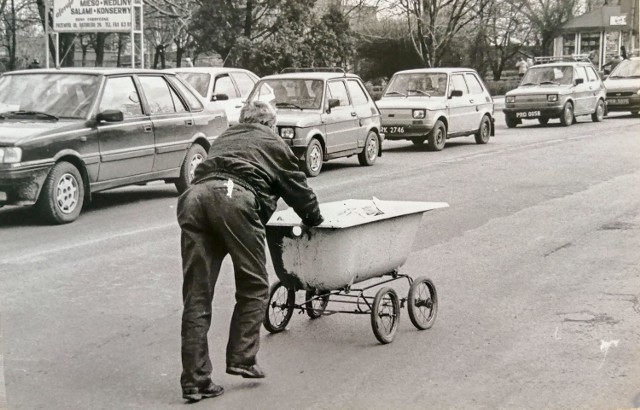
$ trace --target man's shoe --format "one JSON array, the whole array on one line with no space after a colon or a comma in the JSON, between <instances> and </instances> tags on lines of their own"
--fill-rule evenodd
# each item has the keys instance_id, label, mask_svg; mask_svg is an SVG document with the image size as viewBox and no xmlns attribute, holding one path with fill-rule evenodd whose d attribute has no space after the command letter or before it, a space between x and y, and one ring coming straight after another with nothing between
<instances>
[{"instance_id":1,"label":"man's shoe","mask_svg":"<svg viewBox=\"0 0 640 410\"><path fill-rule=\"evenodd\" d=\"M196 402L201 400L201 399L214 397L219 396L224 393L224 388L210 381L207 386L203 388L191 387L193 388L183 388L183 398L191 402Z\"/></svg>"},{"instance_id":2,"label":"man's shoe","mask_svg":"<svg viewBox=\"0 0 640 410\"><path fill-rule=\"evenodd\" d=\"M245 378L264 378L265 374L263 370L256 364L251 366L243 365L228 365L226 369L227 374L243 376L241 377Z\"/></svg>"}]
</instances>

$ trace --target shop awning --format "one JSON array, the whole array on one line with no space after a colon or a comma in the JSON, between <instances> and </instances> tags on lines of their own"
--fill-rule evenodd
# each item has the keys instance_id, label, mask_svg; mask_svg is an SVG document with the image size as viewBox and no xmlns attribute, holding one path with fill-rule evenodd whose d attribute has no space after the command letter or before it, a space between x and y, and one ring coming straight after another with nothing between
<instances>
[{"instance_id":1,"label":"shop awning","mask_svg":"<svg viewBox=\"0 0 640 410\"><path fill-rule=\"evenodd\" d=\"M572 19L563 28L563 32L573 32L589 30L600 31L627 31L632 29L629 13L623 12L620 6L603 6L603 7Z\"/></svg>"}]
</instances>

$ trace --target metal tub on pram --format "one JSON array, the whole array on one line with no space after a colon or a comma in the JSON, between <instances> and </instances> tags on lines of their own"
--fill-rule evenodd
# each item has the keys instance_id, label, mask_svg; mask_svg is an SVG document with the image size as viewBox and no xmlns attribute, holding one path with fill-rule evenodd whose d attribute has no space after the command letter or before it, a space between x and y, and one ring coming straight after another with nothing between
<instances>
[{"instance_id":1,"label":"metal tub on pram","mask_svg":"<svg viewBox=\"0 0 640 410\"><path fill-rule=\"evenodd\" d=\"M282 332L289 322L294 310L302 310L312 319L325 315L337 313L370 314L374 335L382 343L388 343L392 341L398 326L400 310L406 303L411 321L418 329L426 329L432 326L437 312L437 294L432 281L424 277L413 279L408 275L399 273L399 269L407 259L424 213L435 209L449 207L445 202L382 201L375 198L371 200L347 200L321 204L320 208L325 220L320 226L310 228L302 226L300 219L292 209L276 212L267 225L267 240L275 272L279 280L271 286L268 307L265 315L264 326L272 333ZM407 298L400 298L393 288L380 286L399 279L406 279L410 286ZM297 290L305 290L305 301L296 304L295 295ZM378 282L357 289L354 285L380 277ZM353 310L345 308L328 309L330 300L333 306L354 306ZM367 292L374 288L379 288L374 296Z\"/></svg>"}]
</instances>

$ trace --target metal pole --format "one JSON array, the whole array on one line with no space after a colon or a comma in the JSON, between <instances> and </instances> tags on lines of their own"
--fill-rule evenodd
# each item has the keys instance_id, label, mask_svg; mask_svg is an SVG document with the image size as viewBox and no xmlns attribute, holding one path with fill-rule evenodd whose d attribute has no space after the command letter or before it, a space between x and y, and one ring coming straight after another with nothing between
<instances>
[{"instance_id":1,"label":"metal pole","mask_svg":"<svg viewBox=\"0 0 640 410\"><path fill-rule=\"evenodd\" d=\"M45 53L46 69L50 68L50 60L49 56L50 52L49 43L50 39L49 34L49 1L45 0L45 11L44 20L45 28L44 26L45 34Z\"/></svg>"},{"instance_id":2,"label":"metal pole","mask_svg":"<svg viewBox=\"0 0 640 410\"><path fill-rule=\"evenodd\" d=\"M141 64L141 68L145 68L144 42L143 27L144 20L143 9L143 5L144 4L140 3L140 30L139 28L140 34L140 44Z\"/></svg>"},{"instance_id":3,"label":"metal pole","mask_svg":"<svg viewBox=\"0 0 640 410\"><path fill-rule=\"evenodd\" d=\"M56 31L54 35L55 37L55 68L60 68L59 51L59 33L57 32Z\"/></svg>"},{"instance_id":4,"label":"metal pole","mask_svg":"<svg viewBox=\"0 0 640 410\"><path fill-rule=\"evenodd\" d=\"M135 6L133 0L131 3L131 37L130 41L131 45L131 68L135 68L135 13Z\"/></svg>"}]
</instances>

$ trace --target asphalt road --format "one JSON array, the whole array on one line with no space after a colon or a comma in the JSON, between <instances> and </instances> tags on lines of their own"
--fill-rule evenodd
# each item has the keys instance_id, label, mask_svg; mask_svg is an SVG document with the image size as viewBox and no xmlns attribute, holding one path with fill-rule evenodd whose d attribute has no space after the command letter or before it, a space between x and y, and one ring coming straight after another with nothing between
<instances>
[{"instance_id":1,"label":"asphalt road","mask_svg":"<svg viewBox=\"0 0 640 410\"><path fill-rule=\"evenodd\" d=\"M597 124L584 117L567 129L554 122L545 128L531 122L509 131L499 113L497 135L487 146L476 145L472 137L451 140L442 152L432 153L405 142L384 142L384 154L373 167L359 167L355 157L327 163L321 175L309 181L323 202L353 198L449 202L451 207L426 213L403 272L415 277L425 275L433 279L439 292L439 314L433 329L416 331L404 310L394 343L378 345L366 316L333 315L313 321L295 313L287 331L273 336L263 331L259 360L269 377L254 383L224 374L224 351L233 298L232 265L226 261L218 284L210 340L215 380L225 386L225 395L195 404L192 408L256 409L467 408L581 408L610 409L640 407L640 235L640 119L616 114ZM180 318L181 314L179 232L175 219L176 192L171 185L156 184L101 193L75 223L62 226L40 226L27 209L7 208L0 210L0 314L7 403L14 409L69 409L180 408ZM393 287L406 296L406 286L399 283Z\"/></svg>"}]
</instances>

